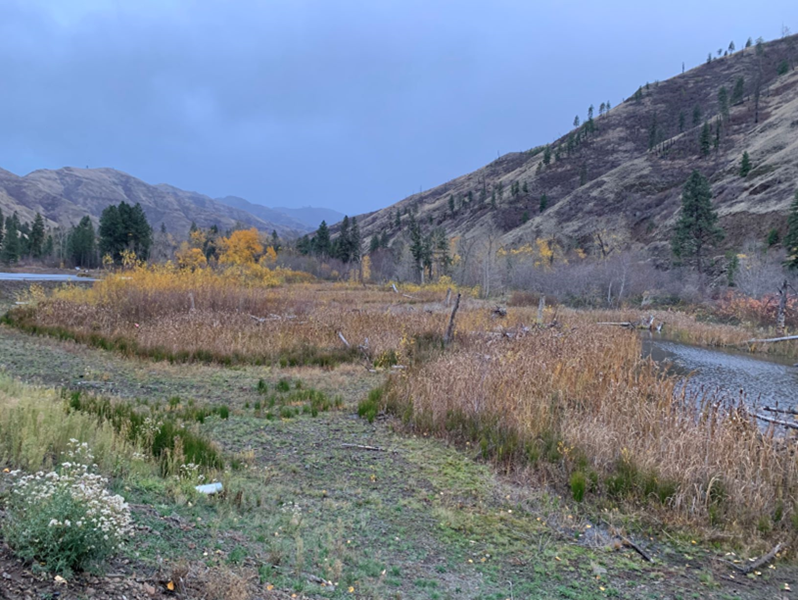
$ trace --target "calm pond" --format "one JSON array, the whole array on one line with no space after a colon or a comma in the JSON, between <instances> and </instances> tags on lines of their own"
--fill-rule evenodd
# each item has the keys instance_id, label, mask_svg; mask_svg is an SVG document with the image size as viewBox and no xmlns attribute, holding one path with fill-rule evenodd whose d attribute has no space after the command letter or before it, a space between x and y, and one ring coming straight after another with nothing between
<instances>
[{"instance_id":1,"label":"calm pond","mask_svg":"<svg viewBox=\"0 0 798 600\"><path fill-rule=\"evenodd\" d=\"M643 340L643 356L649 356L659 363L669 365L672 372L679 375L689 376L686 383L688 391L701 395L714 394L724 398L737 399L742 395L747 405L778 406L782 408L798 408L798 368L792 366L795 360L771 355L753 354L724 349L697 347L646 334Z\"/></svg>"}]
</instances>

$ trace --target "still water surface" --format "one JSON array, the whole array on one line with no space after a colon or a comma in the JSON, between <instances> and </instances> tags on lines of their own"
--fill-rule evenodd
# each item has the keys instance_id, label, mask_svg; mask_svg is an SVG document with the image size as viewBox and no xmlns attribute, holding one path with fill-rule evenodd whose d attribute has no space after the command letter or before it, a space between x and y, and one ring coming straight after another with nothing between
<instances>
[{"instance_id":1,"label":"still water surface","mask_svg":"<svg viewBox=\"0 0 798 600\"><path fill-rule=\"evenodd\" d=\"M798 408L798 368L793 367L794 359L722 349L711 349L683 344L653 335L643 338L643 353L662 364L668 364L675 374L689 376L686 383L688 392L716 394L731 399L737 399L742 395L748 405L769 406L777 405L782 408Z\"/></svg>"}]
</instances>

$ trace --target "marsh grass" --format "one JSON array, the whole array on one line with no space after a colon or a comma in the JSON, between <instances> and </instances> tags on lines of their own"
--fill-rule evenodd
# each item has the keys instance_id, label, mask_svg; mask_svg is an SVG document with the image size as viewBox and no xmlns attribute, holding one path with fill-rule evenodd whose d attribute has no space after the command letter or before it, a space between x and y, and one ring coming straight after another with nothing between
<instances>
[{"instance_id":1,"label":"marsh grass","mask_svg":"<svg viewBox=\"0 0 798 600\"><path fill-rule=\"evenodd\" d=\"M138 448L117 432L110 423L100 423L91 415L67 410L57 390L24 384L0 372L0 462L29 471L52 470L69 450L71 439L77 439L88 443L93 450L95 461L103 473L114 474L122 472L129 468L131 457Z\"/></svg>"},{"instance_id":2,"label":"marsh grass","mask_svg":"<svg viewBox=\"0 0 798 600\"><path fill-rule=\"evenodd\" d=\"M414 431L442 436L477 447L484 458L494 461L501 469L531 469L537 478L554 484L578 501L593 500L603 505L645 507L667 522L724 528L739 533L762 535L763 531L795 534L798 479L793 440L760 429L747 411L733 401L717 397L687 397L675 379L660 371L655 363L641 358L641 342L638 334L620 329L591 327L593 317L570 315L567 327L531 330L527 335L509 339L490 339L482 344L470 343L391 377L382 398L370 398L361 405L361 415L368 419L379 410L390 410Z\"/></svg>"},{"instance_id":3,"label":"marsh grass","mask_svg":"<svg viewBox=\"0 0 798 600\"><path fill-rule=\"evenodd\" d=\"M207 407L185 406L172 403L166 410L158 405L141 404L137 406L129 402L117 401L104 397L85 394L79 391L65 392L68 412L94 416L101 426L110 425L116 434L123 437L133 446L142 448L160 464L162 475L178 474L181 466L187 463L194 464L208 470L218 470L225 467L221 449L201 433L193 424L203 423L208 416L216 415L224 420L230 416L228 406Z\"/></svg>"},{"instance_id":4,"label":"marsh grass","mask_svg":"<svg viewBox=\"0 0 798 600\"><path fill-rule=\"evenodd\" d=\"M3 317L4 323L35 335L45 335L131 356L178 363L191 362L264 365L333 367L341 363L365 361L380 367L390 367L403 358L399 354L417 342L417 350L439 344L451 308L444 305L448 286L407 287L413 294L411 301L387 288L334 284L323 285L302 283L275 287L274 281L263 282L235 272L206 270L192 271L157 267L141 268L110 276L89 287L65 286L27 306L14 308ZM459 320L463 332L490 326L490 314L463 303ZM351 344L348 348L339 337L339 332Z\"/></svg>"}]
</instances>

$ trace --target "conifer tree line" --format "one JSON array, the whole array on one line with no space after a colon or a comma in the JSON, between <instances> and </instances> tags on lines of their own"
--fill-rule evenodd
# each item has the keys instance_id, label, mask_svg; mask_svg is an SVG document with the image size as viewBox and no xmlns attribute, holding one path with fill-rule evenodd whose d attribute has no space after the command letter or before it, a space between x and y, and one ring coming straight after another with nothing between
<instances>
[{"instance_id":1,"label":"conifer tree line","mask_svg":"<svg viewBox=\"0 0 798 600\"><path fill-rule=\"evenodd\" d=\"M123 250L132 250L138 258L148 259L153 239L152 230L140 205L132 205L122 202L118 205L110 205L103 211L97 231L89 215L83 217L78 224L68 227L47 227L41 214L37 212L32 222L22 221L16 212L4 218L0 210L0 262L10 265L27 260L55 261L66 265L84 268L93 268L99 266L103 256L109 255L114 263L120 262Z\"/></svg>"}]
</instances>

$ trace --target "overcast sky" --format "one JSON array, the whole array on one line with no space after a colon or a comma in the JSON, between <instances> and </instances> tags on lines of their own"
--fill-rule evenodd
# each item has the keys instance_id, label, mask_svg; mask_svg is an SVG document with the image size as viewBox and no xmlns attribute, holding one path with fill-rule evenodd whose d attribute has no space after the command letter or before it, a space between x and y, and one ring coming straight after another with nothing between
<instances>
[{"instance_id":1,"label":"overcast sky","mask_svg":"<svg viewBox=\"0 0 798 600\"><path fill-rule=\"evenodd\" d=\"M152 183L167 183L213 196L236 195L270 206L326 206L351 214L375 209L484 165L500 153L528 149L567 131L578 112L583 118L588 106L609 100L614 106L645 82L664 79L704 61L708 52L749 37L779 38L783 24L798 30L798 1L703 0L574 2L549 0L361 0L192 1L186 0L0 0L0 167L22 175L36 169L67 166L114 167Z\"/></svg>"}]
</instances>

